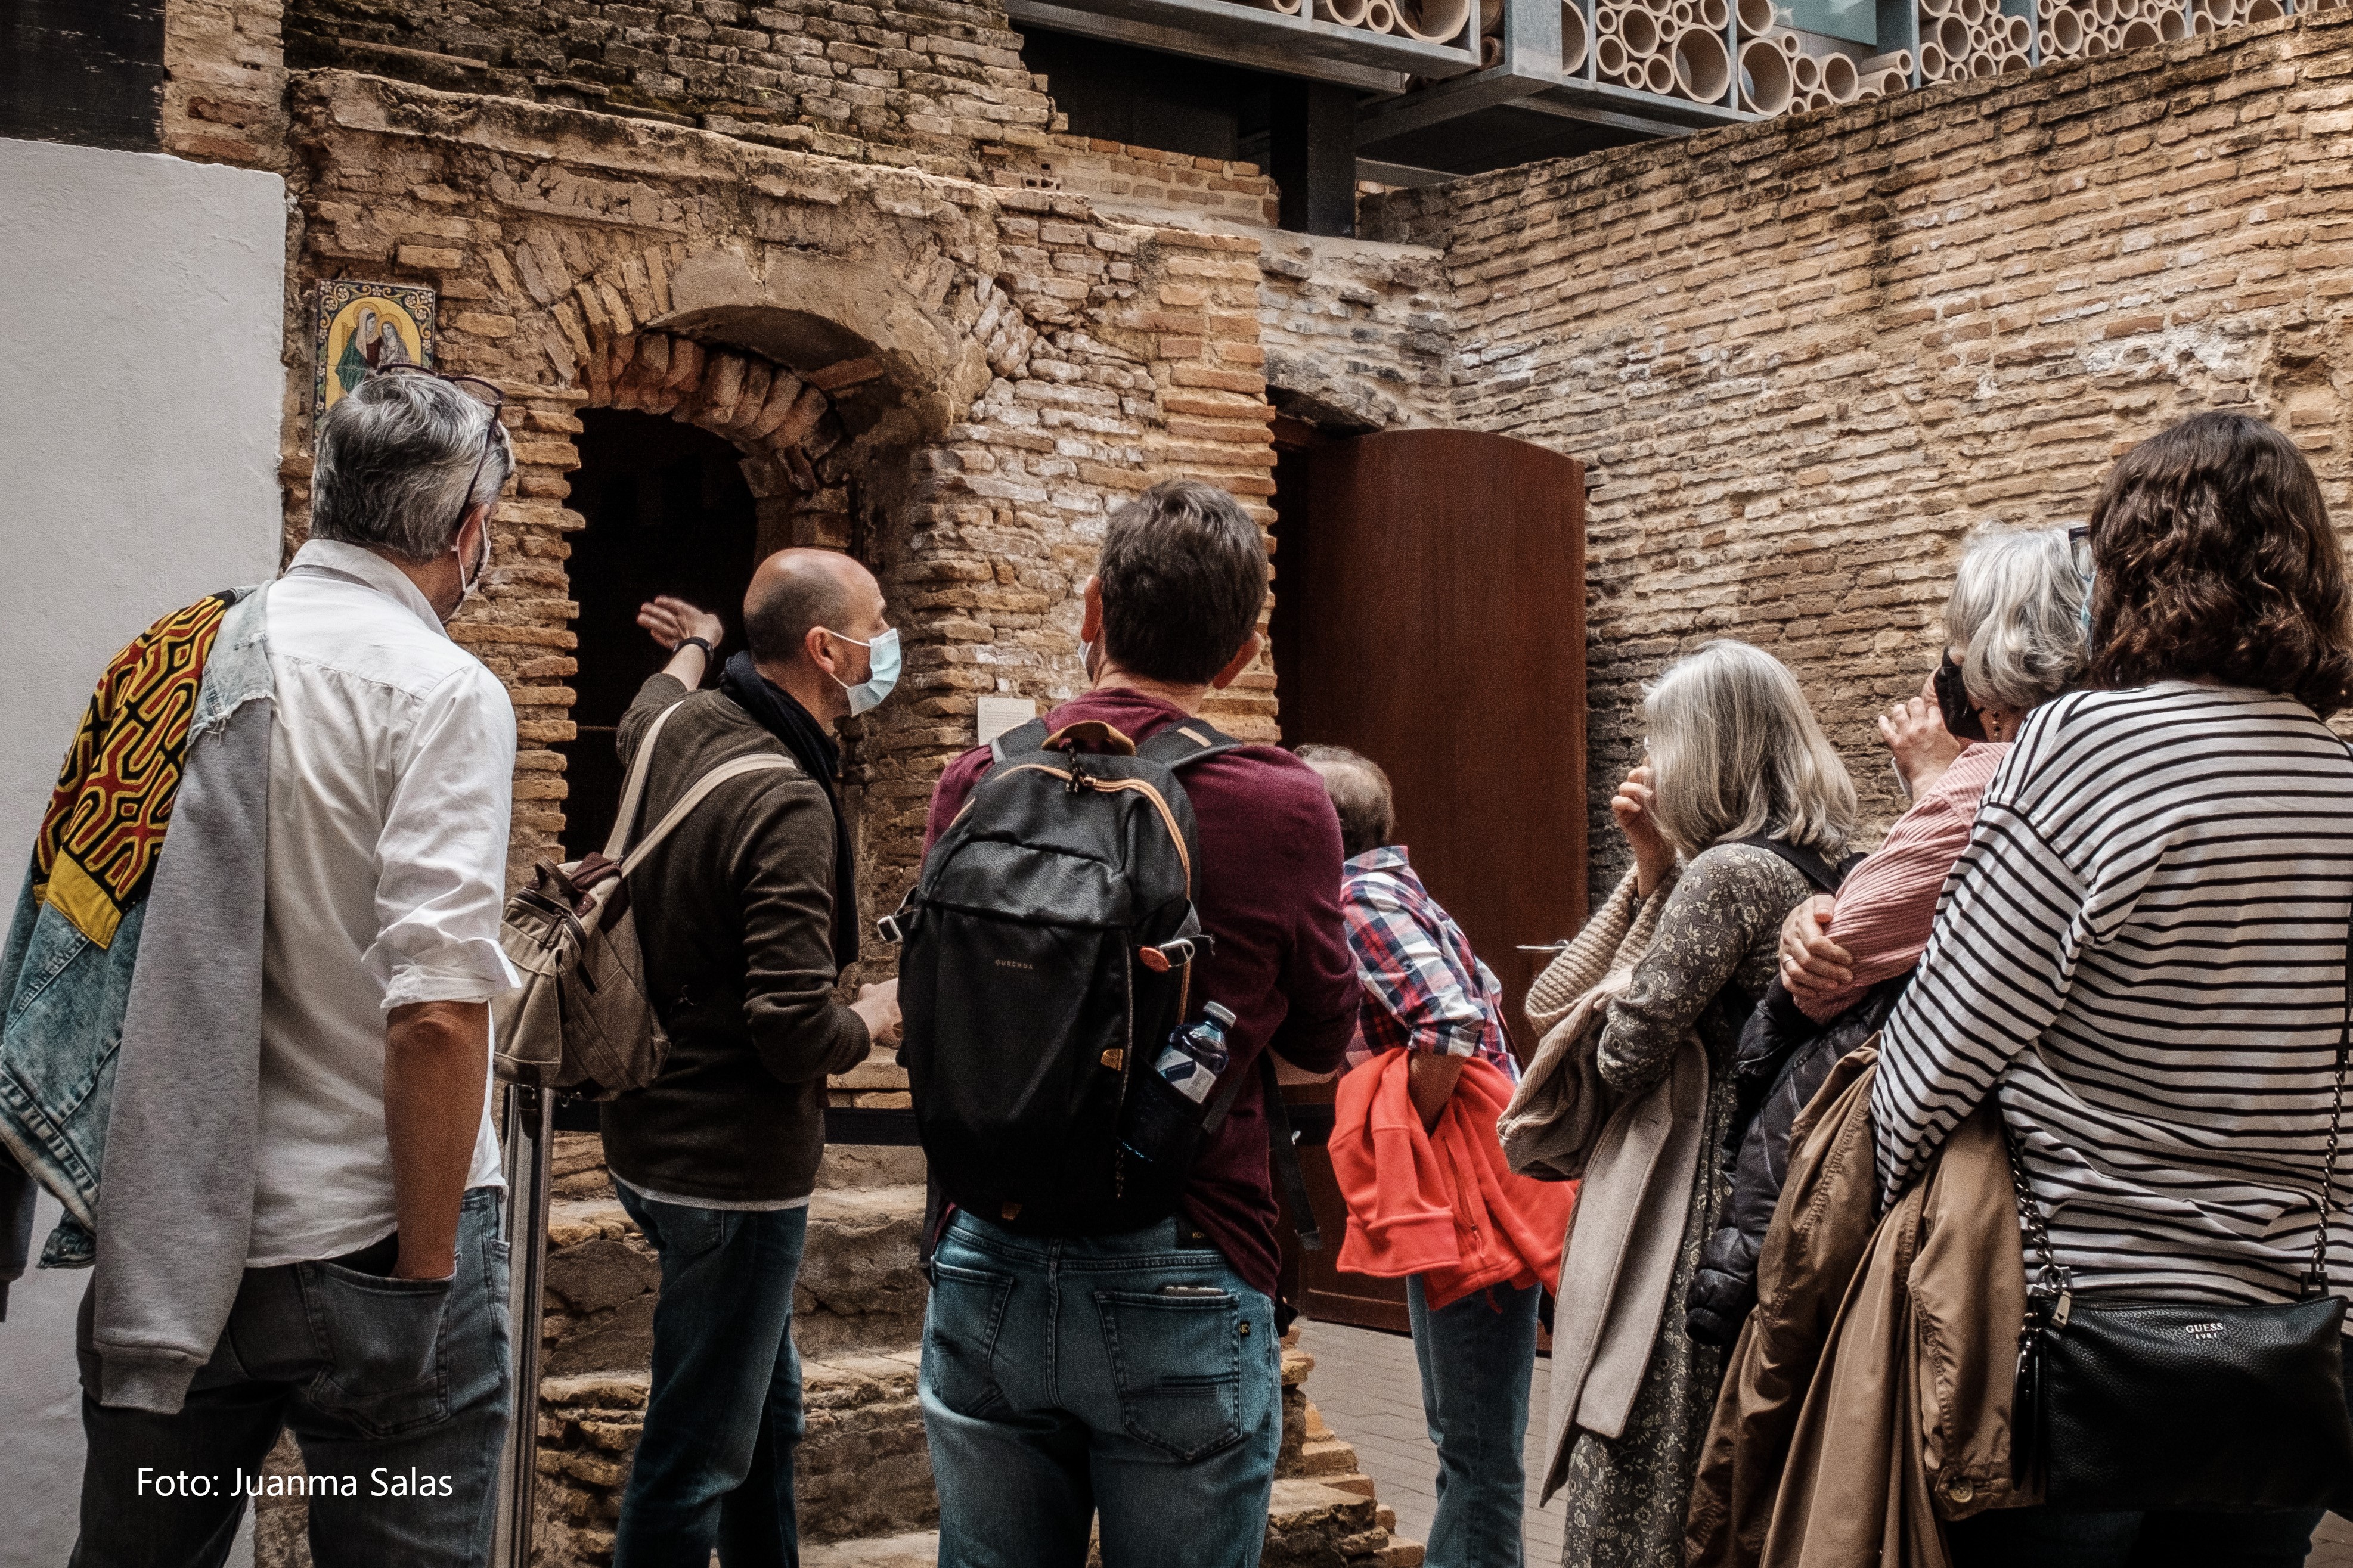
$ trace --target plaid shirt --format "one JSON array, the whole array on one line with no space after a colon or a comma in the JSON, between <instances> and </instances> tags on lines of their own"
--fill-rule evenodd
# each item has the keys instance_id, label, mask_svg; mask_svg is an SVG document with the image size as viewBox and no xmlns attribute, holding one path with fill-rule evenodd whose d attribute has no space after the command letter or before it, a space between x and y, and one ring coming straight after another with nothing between
<instances>
[{"instance_id":1,"label":"plaid shirt","mask_svg":"<svg viewBox=\"0 0 2353 1568\"><path fill-rule=\"evenodd\" d=\"M1520 1074L1503 1025L1501 984L1486 965L1476 958L1464 933L1429 893L1409 864L1403 847L1387 847L1353 858L1344 867L1342 900L1350 944L1364 990L1359 1005L1359 1025L1366 1046L1375 1053L1399 1047L1487 1058L1516 1081Z\"/></svg>"}]
</instances>

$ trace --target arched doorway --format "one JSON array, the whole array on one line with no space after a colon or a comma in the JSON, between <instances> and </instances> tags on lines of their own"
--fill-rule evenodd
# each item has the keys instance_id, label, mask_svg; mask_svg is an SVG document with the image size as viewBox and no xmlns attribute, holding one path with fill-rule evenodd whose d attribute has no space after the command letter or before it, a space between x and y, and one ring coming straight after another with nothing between
<instances>
[{"instance_id":1,"label":"arched doorway","mask_svg":"<svg viewBox=\"0 0 2353 1568\"><path fill-rule=\"evenodd\" d=\"M585 428L575 438L582 466L573 474L571 505L586 519L586 527L572 535L567 570L571 595L578 605L575 718L577 738L558 747L566 758L565 852L573 858L603 846L617 808L623 778L616 751L616 728L645 679L667 658L635 620L639 605L659 594L675 595L723 616L729 631L723 656L743 647L741 602L758 557L757 504L743 471L744 453L728 440L680 420L627 409L586 408L578 415Z\"/></svg>"}]
</instances>

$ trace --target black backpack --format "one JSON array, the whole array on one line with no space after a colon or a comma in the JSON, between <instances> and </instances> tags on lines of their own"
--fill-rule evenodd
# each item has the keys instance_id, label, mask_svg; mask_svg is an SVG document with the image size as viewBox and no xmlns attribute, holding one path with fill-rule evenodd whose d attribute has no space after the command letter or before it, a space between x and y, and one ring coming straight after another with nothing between
<instances>
[{"instance_id":1,"label":"black backpack","mask_svg":"<svg viewBox=\"0 0 2353 1568\"><path fill-rule=\"evenodd\" d=\"M1172 726L1138 745L1110 725L1090 721L1050 733L1041 719L1008 732L993 744L994 764L927 856L918 883L883 933L904 942L899 971L905 1066L919 1133L935 1184L956 1206L1018 1230L1053 1235L1104 1234L1137 1228L1177 1212L1192 1153L1222 1121L1248 1073L1230 1070L1204 1107L1185 1102L1180 1147L1162 1147L1150 1161L1123 1144L1121 1131L1155 1091L1177 1101L1153 1068L1170 1034L1215 999L1197 993L1194 962L1211 949L1194 909L1199 856L1195 819L1177 771L1241 744L1198 720Z\"/></svg>"}]
</instances>

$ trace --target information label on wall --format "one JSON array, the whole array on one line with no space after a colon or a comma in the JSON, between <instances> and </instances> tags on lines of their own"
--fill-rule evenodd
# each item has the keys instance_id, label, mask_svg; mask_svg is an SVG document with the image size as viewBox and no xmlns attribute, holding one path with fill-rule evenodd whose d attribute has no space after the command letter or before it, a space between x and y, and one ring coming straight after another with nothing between
<instances>
[{"instance_id":1,"label":"information label on wall","mask_svg":"<svg viewBox=\"0 0 2353 1568\"><path fill-rule=\"evenodd\" d=\"M1002 734L1029 721L1036 716L1036 705L1032 699L1008 697L986 697L978 700L976 711L977 742L987 745Z\"/></svg>"}]
</instances>

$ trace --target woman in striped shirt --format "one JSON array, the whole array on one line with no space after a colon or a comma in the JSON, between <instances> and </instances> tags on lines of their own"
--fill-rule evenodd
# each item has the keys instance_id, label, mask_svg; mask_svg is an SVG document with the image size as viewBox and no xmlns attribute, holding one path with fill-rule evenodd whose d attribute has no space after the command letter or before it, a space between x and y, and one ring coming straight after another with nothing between
<instances>
[{"instance_id":1,"label":"woman in striped shirt","mask_svg":"<svg viewBox=\"0 0 2353 1568\"><path fill-rule=\"evenodd\" d=\"M2246 416L2209 413L2140 445L2112 473L2093 516L2092 686L2035 710L1986 793L1913 984L1887 1024L1872 1104L1882 1190L1892 1200L1970 1109L1994 1093L2075 1291L2235 1303L2294 1300L2315 1235L2346 985L2348 900L2353 899L2353 761L2323 720L2353 697L2345 564L2311 468L2283 434ZM2031 1509L1980 1514L1952 1528L1956 1565L2296 1564L2318 1514L2090 1514ZM2353 1279L2353 1241L2339 1220L2330 1254L2337 1289Z\"/></svg>"}]
</instances>

